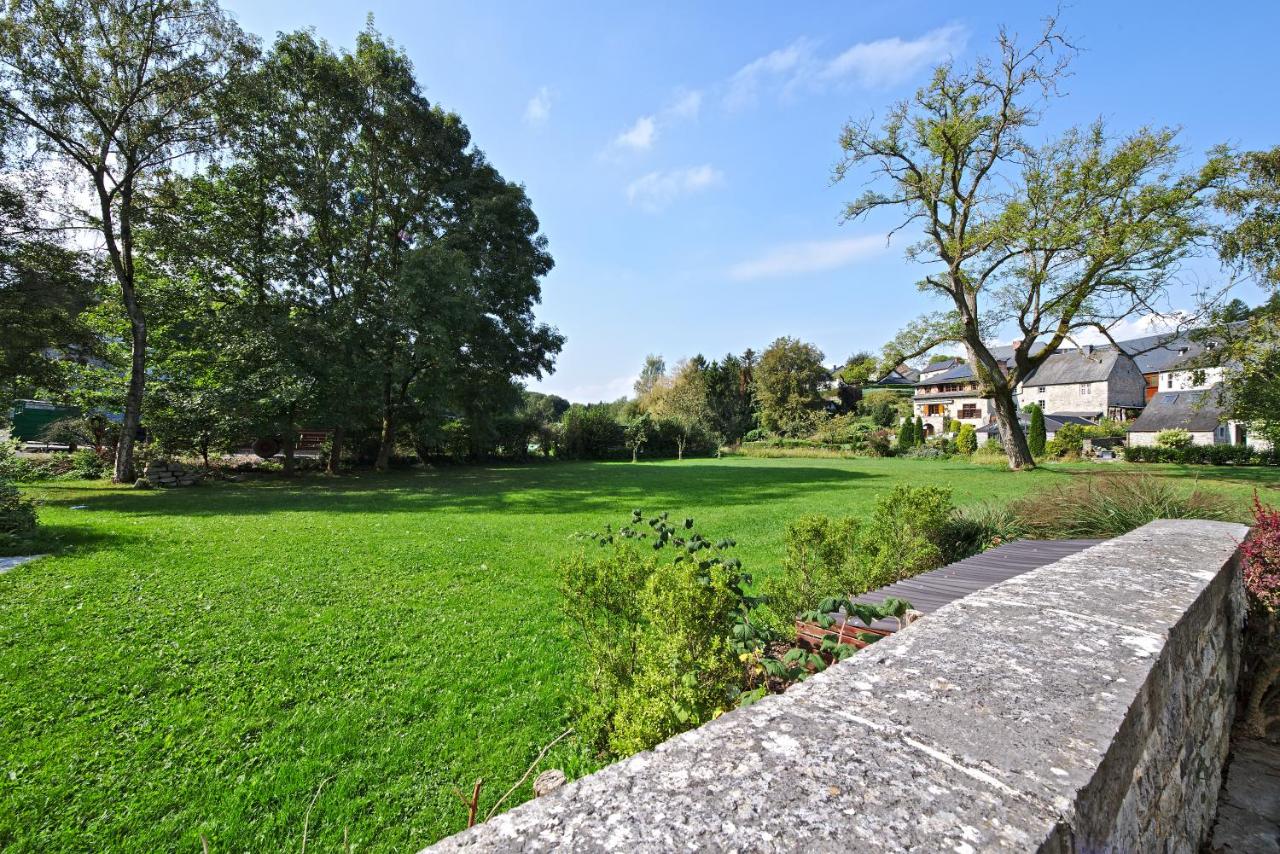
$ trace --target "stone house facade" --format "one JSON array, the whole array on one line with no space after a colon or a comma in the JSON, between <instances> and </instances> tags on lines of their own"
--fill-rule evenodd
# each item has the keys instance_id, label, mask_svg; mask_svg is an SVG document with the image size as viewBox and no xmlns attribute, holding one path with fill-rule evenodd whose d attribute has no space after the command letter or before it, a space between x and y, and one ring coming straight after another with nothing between
<instances>
[{"instance_id":1,"label":"stone house facade","mask_svg":"<svg viewBox=\"0 0 1280 854\"><path fill-rule=\"evenodd\" d=\"M1038 404L1046 414L1072 415L1094 420L1105 418L1126 420L1138 414L1144 406L1147 381L1132 358L1114 348L1084 348L1052 354L1018 388L1019 405Z\"/></svg>"}]
</instances>

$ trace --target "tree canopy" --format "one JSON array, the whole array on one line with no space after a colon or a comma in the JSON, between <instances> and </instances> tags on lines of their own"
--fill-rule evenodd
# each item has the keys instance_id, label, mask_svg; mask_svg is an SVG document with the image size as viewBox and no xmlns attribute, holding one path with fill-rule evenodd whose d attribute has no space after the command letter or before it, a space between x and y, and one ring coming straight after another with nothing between
<instances>
[{"instance_id":1,"label":"tree canopy","mask_svg":"<svg viewBox=\"0 0 1280 854\"><path fill-rule=\"evenodd\" d=\"M878 126L868 121L847 123L840 138L843 155L833 175L838 182L859 170L868 170L874 186L845 206L845 220L855 220L885 208L901 215L899 228L919 228L923 238L909 247L907 256L927 267L920 289L941 299L945 308L910 323L890 347L886 361L894 363L947 344L962 344L986 395L992 396L1003 444L1012 468L1034 465L1014 402L1014 389L1053 352L1082 331L1100 332L1105 338L1121 319L1152 309L1179 272L1179 263L1210 237L1206 197L1229 170L1224 157L1216 152L1201 169L1179 171L1183 154L1171 129L1143 129L1116 136L1100 121L1037 144L1030 137L1075 52L1052 19L1029 47L1000 32L995 58L984 58L968 69L944 63L912 99L895 104ZM998 359L988 342L1002 330L1015 330L1012 358Z\"/></svg>"}]
</instances>

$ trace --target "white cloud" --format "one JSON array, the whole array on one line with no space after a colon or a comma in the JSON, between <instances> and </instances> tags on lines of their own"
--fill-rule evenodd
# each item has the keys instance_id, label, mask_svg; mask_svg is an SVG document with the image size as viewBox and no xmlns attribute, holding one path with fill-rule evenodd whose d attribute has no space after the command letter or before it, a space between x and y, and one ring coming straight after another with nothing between
<instances>
[{"instance_id":1,"label":"white cloud","mask_svg":"<svg viewBox=\"0 0 1280 854\"><path fill-rule=\"evenodd\" d=\"M728 274L731 278L741 281L791 276L837 269L883 252L887 247L886 235L865 235L857 237L793 243L779 246L754 259L741 262L731 267Z\"/></svg>"},{"instance_id":2,"label":"white cloud","mask_svg":"<svg viewBox=\"0 0 1280 854\"><path fill-rule=\"evenodd\" d=\"M703 191L720 183L723 179L723 174L708 164L682 169L651 172L633 181L625 191L630 203L650 212L657 212L679 197Z\"/></svg>"},{"instance_id":3,"label":"white cloud","mask_svg":"<svg viewBox=\"0 0 1280 854\"><path fill-rule=\"evenodd\" d=\"M783 48L775 50L745 65L730 78L725 99L727 105L733 108L749 105L755 101L761 88L781 81L784 85L808 75L813 67L815 43L808 39L801 38Z\"/></svg>"},{"instance_id":4,"label":"white cloud","mask_svg":"<svg viewBox=\"0 0 1280 854\"><path fill-rule=\"evenodd\" d=\"M897 37L856 44L827 62L818 76L824 80L848 81L864 88L882 88L902 83L926 67L946 60L963 50L968 36L966 29L956 23L927 32L918 39L906 40Z\"/></svg>"},{"instance_id":5,"label":"white cloud","mask_svg":"<svg viewBox=\"0 0 1280 854\"><path fill-rule=\"evenodd\" d=\"M1182 310L1175 310L1167 313L1153 313L1122 318L1108 327L1112 338L1119 341L1177 331L1186 328L1195 316ZM1098 330L1092 328L1073 333L1073 340L1079 344L1108 344L1107 338Z\"/></svg>"},{"instance_id":6,"label":"white cloud","mask_svg":"<svg viewBox=\"0 0 1280 854\"><path fill-rule=\"evenodd\" d=\"M650 149L657 136L657 126L653 116L642 116L627 130L618 135L614 141L614 147L627 148L638 151Z\"/></svg>"},{"instance_id":7,"label":"white cloud","mask_svg":"<svg viewBox=\"0 0 1280 854\"><path fill-rule=\"evenodd\" d=\"M699 113L704 94L698 90L682 90L664 111L663 116L669 119L689 119L696 118Z\"/></svg>"},{"instance_id":8,"label":"white cloud","mask_svg":"<svg viewBox=\"0 0 1280 854\"><path fill-rule=\"evenodd\" d=\"M968 34L963 26L952 24L932 30L915 39L905 40L899 37L856 43L833 57L820 57L814 41L802 38L752 61L737 71L726 84L724 103L731 110L753 104L764 91L787 96L802 86L818 90L837 85L852 85L867 89L882 88L903 83L929 65L945 61L964 49Z\"/></svg>"},{"instance_id":9,"label":"white cloud","mask_svg":"<svg viewBox=\"0 0 1280 854\"><path fill-rule=\"evenodd\" d=\"M552 100L552 93L548 87L542 86L527 103L524 115L524 119L527 124L535 126L542 125L549 119Z\"/></svg>"}]
</instances>

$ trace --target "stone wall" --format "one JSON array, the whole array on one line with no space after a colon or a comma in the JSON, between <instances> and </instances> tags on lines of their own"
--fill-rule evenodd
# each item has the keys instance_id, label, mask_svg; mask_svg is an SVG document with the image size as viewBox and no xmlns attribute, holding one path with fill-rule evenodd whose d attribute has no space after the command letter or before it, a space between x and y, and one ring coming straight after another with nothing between
<instances>
[{"instance_id":1,"label":"stone wall","mask_svg":"<svg viewBox=\"0 0 1280 854\"><path fill-rule=\"evenodd\" d=\"M1196 851L1211 824L1233 711L1244 600L1236 555L1244 526L1201 521L1162 521L960 600L781 695L765 699L439 843L432 850L568 850L1049 851Z\"/></svg>"}]
</instances>

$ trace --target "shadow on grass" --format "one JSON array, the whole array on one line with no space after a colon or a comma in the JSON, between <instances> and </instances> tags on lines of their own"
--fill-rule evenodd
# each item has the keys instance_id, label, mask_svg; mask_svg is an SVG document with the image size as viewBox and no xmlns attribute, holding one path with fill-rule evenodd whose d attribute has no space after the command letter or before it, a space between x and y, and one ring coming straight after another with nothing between
<instances>
[{"instance_id":1,"label":"shadow on grass","mask_svg":"<svg viewBox=\"0 0 1280 854\"><path fill-rule=\"evenodd\" d=\"M85 553L116 548L141 538L117 532L107 532L89 527L57 524L48 524L41 522L34 534L17 543L0 546L0 557L5 557L36 554L63 555L71 553Z\"/></svg>"},{"instance_id":2,"label":"shadow on grass","mask_svg":"<svg viewBox=\"0 0 1280 854\"><path fill-rule=\"evenodd\" d=\"M51 506L85 505L86 512L107 511L146 516L192 515L196 516L263 515L279 512L374 513L414 513L451 510L569 514L601 510L616 511L620 503L652 510L695 510L701 505L755 504L789 499L812 489L857 489L865 480L882 477L874 473L819 466L790 467L716 464L706 461L688 461L676 464L582 463L459 467L381 474L360 473L333 478L313 474L295 480L258 478L242 483L220 483L197 488L135 492L115 488L94 494L73 486L41 485L44 502ZM58 496L59 489L75 493L63 500Z\"/></svg>"}]
</instances>

